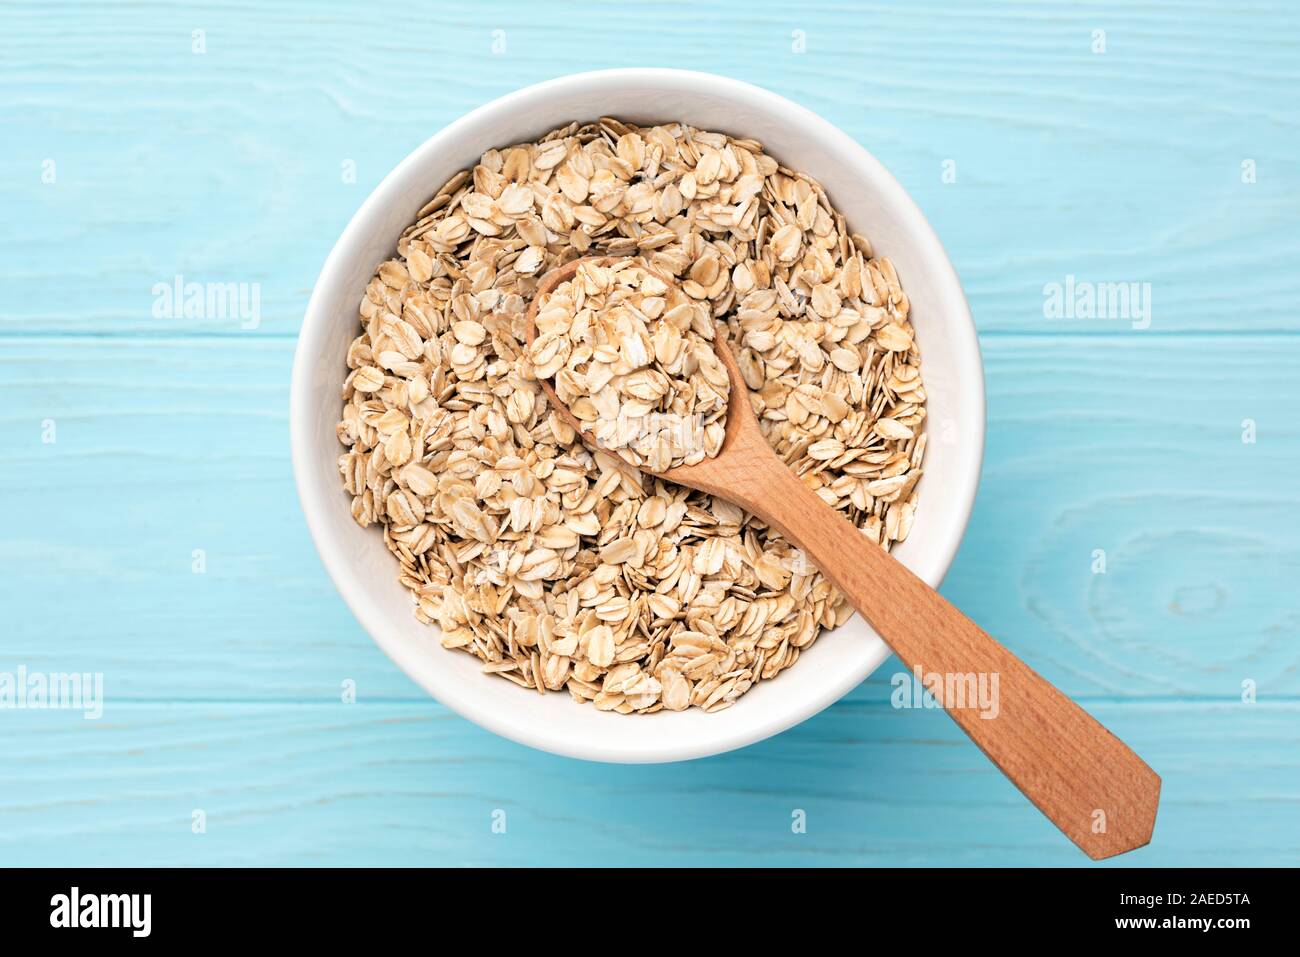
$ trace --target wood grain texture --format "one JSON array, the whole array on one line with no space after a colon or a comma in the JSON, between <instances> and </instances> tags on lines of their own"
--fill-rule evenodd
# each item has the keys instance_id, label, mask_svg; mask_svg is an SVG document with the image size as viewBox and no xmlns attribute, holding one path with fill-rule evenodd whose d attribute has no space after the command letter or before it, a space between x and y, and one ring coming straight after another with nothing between
<instances>
[{"instance_id":1,"label":"wood grain texture","mask_svg":"<svg viewBox=\"0 0 1300 957\"><path fill-rule=\"evenodd\" d=\"M1089 864L973 747L941 711L891 709L886 689L864 687L788 733L720 758L663 766L605 766L548 756L499 739L425 701L305 705L229 703L111 704L97 724L65 712L20 712L3 716L8 730L0 739L7 784L0 792L0 862L9 865L107 864L456 865L1040 865L1076 866ZM1300 855L1294 822L1300 810L1300 703L1097 702L1095 714L1143 753L1159 755L1166 785L1153 844L1099 866L1295 864ZM206 813L206 834L192 833L193 811ZM493 812L505 811L506 834L492 833ZM806 819L805 834L792 829L800 810Z\"/></svg>"},{"instance_id":2,"label":"wood grain texture","mask_svg":"<svg viewBox=\"0 0 1300 957\"><path fill-rule=\"evenodd\" d=\"M398 161L450 120L512 89L578 69L641 65L693 66L751 81L794 99L847 130L899 177L936 227L962 276L981 331L1092 334L1126 328L1122 321L1044 319L1042 286L1072 275L1089 282L1151 282L1153 330L1297 330L1300 197L1293 159L1300 151L1300 126L1290 94L1300 80L1300 15L1288 0L1224 9L1218 4L976 4L939 0L902 4L685 2L614 4L581 0L556 18L544 3L415 3L319 8L306 0L261 5L225 0L198 11L161 3L49 5L15 0L0 11L0 82L10 94L0 102L0 199L23 228L0 237L0 282L11 288L59 286L60 295L8 297L0 306L0 329L53 332L243 335L292 335L323 259L361 200ZM154 319L151 288L180 274L195 281L261 283L261 326L250 333L225 318ZM84 282L62 283L67 261L77 262ZM1241 183L1241 162L1256 162L1257 182ZM57 182L42 184L43 161L56 161ZM193 30L204 30L205 53L191 53ZM1097 29L1106 33L1106 53L1091 52ZM1250 302L1240 299L1241 277L1250 277ZM355 183L343 180L348 161L355 163ZM948 160L957 179L943 181Z\"/></svg>"},{"instance_id":3,"label":"wood grain texture","mask_svg":"<svg viewBox=\"0 0 1300 957\"><path fill-rule=\"evenodd\" d=\"M98 724L61 712L0 712L0 863L388 863L1073 864L1080 858L939 712L889 708L894 660L839 704L787 734L730 756L668 768L605 768L547 757L492 737L430 703L366 638L325 579L300 518L289 469L285 412L292 339L320 264L348 218L389 168L445 123L501 93L572 69L632 65L692 65L756 82L812 108L851 133L894 172L932 220L962 276L982 335L990 400L985 473L970 530L942 592L1157 766L1166 782L1154 843L1117 864L1294 864L1300 860L1300 597L1300 414L1298 286L1300 17L1292 4L964 4L581 3L561 23L544 6L513 3L322 8L302 0L262 5L223 0L201 10L158 4L8 2L0 8L0 204L10 228L0 234L0 603L0 669L103 670L109 711ZM1152 283L1152 324L1043 318L1043 285L1066 278ZM175 279L260 283L260 326L218 318L154 319L152 286ZM508 810L508 835L490 834L492 809ZM208 834L190 834L192 809L208 809ZM337 704L346 679L355 680L360 704ZM808 833L791 833L792 810L808 811ZM1242 160L1256 160L1257 183L1241 182ZM1106 54L1090 52L1095 29L1106 30ZM195 29L205 30L206 53L190 52ZM191 573L194 549L204 551L207 573Z\"/></svg>"}]
</instances>

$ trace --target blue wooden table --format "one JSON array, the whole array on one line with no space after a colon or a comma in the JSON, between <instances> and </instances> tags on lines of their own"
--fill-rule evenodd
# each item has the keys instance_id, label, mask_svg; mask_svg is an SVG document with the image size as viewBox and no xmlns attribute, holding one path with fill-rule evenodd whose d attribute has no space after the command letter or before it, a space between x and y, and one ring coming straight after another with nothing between
<instances>
[{"instance_id":1,"label":"blue wooden table","mask_svg":"<svg viewBox=\"0 0 1300 957\"><path fill-rule=\"evenodd\" d=\"M1300 863L1300 184L1300 16L1291 0L1228 4L731 3L580 4L562 18L540 3L387 4L62 4L9 0L0 9L0 596L0 672L102 672L106 707L99 721L68 710L0 710L0 864L1086 864L939 712L890 708L892 661L836 706L784 735L725 757L666 767L606 767L551 757L493 737L429 700L377 650L330 587L306 533L291 481L285 404L295 332L322 259L359 203L394 163L449 120L507 91L575 69L635 65L691 66L750 80L803 103L848 131L892 169L932 220L963 278L980 331L989 388L988 450L974 521L943 592L1134 746L1165 779L1154 843L1115 865ZM1044 289L1064 283L1150 283L1150 319L1053 317ZM160 310L158 286L182 282L258 284L258 320Z\"/></svg>"}]
</instances>

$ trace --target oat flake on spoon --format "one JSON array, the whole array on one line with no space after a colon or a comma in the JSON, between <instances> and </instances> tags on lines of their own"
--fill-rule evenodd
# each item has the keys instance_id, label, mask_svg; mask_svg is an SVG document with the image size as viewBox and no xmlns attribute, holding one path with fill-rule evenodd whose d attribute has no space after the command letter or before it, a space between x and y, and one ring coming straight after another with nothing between
<instances>
[{"instance_id":1,"label":"oat flake on spoon","mask_svg":"<svg viewBox=\"0 0 1300 957\"><path fill-rule=\"evenodd\" d=\"M677 284L668 282L638 259L620 259L607 263L583 262L573 277L542 297L536 322L537 335L528 351L538 379L554 379L556 392L598 444L631 464L654 471L695 464L718 453L725 433L725 416L730 387L726 370L713 351L714 324L707 303L692 299Z\"/></svg>"}]
</instances>

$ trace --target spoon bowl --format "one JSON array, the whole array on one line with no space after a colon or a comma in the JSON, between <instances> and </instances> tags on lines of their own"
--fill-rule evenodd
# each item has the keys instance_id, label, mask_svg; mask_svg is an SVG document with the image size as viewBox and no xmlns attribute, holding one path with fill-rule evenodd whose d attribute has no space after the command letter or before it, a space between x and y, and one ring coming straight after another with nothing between
<instances>
[{"instance_id":1,"label":"spoon bowl","mask_svg":"<svg viewBox=\"0 0 1300 957\"><path fill-rule=\"evenodd\" d=\"M974 742L1056 826L1093 859L1109 857L1147 844L1153 832L1161 779L1132 750L1067 697L980 628L839 513L782 462L762 434L745 383L721 329L712 342L731 380L724 439L718 454L695 464L647 474L724 498L762 520L800 548L873 627ZM573 276L584 262L601 264L613 257L585 257L559 266L543 277L526 314L525 337L531 346L541 299ZM538 380L550 403L591 448L601 448L557 395L550 381ZM972 687L992 689L971 702L966 691Z\"/></svg>"},{"instance_id":2,"label":"spoon bowl","mask_svg":"<svg viewBox=\"0 0 1300 957\"><path fill-rule=\"evenodd\" d=\"M724 328L719 327L713 339L714 351L726 368L730 386L727 408L727 430L718 456L707 457L698 463L657 472L637 466L643 473L725 498L728 482L733 480L738 465L763 452L774 454L761 432L749 401L749 391L727 342ZM542 299L564 283L572 279L583 264L605 265L621 257L594 256L576 259L550 270L541 280L527 309L525 331L526 342L531 346L536 336L536 319ZM587 430L559 397L549 379L539 379L538 383L559 416L580 435L587 446L616 454L616 450L607 448ZM645 266L667 284L673 284L673 279Z\"/></svg>"}]
</instances>

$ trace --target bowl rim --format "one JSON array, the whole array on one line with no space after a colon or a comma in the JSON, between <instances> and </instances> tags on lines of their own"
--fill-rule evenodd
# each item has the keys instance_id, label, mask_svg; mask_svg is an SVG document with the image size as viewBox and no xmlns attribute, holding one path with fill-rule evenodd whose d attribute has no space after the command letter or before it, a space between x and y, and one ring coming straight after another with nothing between
<instances>
[{"instance_id":1,"label":"bowl rim","mask_svg":"<svg viewBox=\"0 0 1300 957\"><path fill-rule=\"evenodd\" d=\"M364 224L402 197L402 186L412 170L459 139L467 129L494 114L512 112L529 103L573 89L617 82L638 81L686 94L706 86L714 93L746 102L768 112L786 112L817 128L840 156L847 154L869 171L873 189L908 219L923 260L938 274L937 283L955 289L959 310L944 322L975 386L966 397L979 427L962 441L968 448L951 486L959 517L927 551L913 571L937 590L948 570L968 528L982 471L986 432L986 398L983 364L975 325L959 277L929 220L891 173L862 145L822 116L764 87L716 74L670 68L640 67L587 71L565 75L517 89L480 106L447 124L408 154L379 183L352 216L328 254L315 283L298 334L291 375L289 412L291 456L297 494L314 546L338 593L370 637L404 672L438 702L489 731L539 750L579 759L619 763L658 763L702 758L749 745L796 726L832 704L875 672L892 652L881 640L863 672L828 677L825 692L802 708L773 717L760 715L725 739L674 741L624 754L615 743L552 737L546 727L488 708L470 690L465 693L431 675L424 654L388 634L382 612L360 578L352 574L326 528L325 511L339 503L325 500L309 473L316 444L308 427L312 360L319 352L333 316L325 310L326 289L360 251L365 241Z\"/></svg>"}]
</instances>

